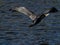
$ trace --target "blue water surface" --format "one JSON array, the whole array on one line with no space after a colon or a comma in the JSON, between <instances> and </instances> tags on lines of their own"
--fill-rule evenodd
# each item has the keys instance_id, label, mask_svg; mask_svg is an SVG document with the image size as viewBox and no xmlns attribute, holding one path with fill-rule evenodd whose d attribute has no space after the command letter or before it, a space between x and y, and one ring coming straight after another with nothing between
<instances>
[{"instance_id":1,"label":"blue water surface","mask_svg":"<svg viewBox=\"0 0 60 45\"><path fill-rule=\"evenodd\" d=\"M9 9L14 8L18 6L21 6L26 7L30 10L34 12L36 15L39 14L40 14L45 10L52 7L56 7L59 11L60 9L59 10L60 6L60 0L0 0L0 45L40 45L44 44L49 45L60 45L60 12L54 13L55 14L50 14L49 16L45 18L37 25L31 28L27 27L32 23L31 21L28 17L21 13L9 11Z\"/></svg>"}]
</instances>

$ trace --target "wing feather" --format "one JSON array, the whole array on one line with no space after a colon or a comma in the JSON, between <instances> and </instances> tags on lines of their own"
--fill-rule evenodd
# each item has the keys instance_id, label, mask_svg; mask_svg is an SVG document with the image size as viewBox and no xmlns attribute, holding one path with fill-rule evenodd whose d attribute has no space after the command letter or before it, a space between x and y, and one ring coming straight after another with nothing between
<instances>
[{"instance_id":1,"label":"wing feather","mask_svg":"<svg viewBox=\"0 0 60 45\"><path fill-rule=\"evenodd\" d=\"M15 10L24 14L28 16L30 19L35 20L37 16L26 8L24 7L16 7Z\"/></svg>"}]
</instances>

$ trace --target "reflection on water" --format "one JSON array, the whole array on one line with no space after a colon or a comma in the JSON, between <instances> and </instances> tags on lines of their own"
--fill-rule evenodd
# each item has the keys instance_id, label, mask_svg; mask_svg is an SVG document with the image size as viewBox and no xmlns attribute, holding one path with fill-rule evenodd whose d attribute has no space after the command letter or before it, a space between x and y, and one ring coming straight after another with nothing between
<instances>
[{"instance_id":1,"label":"reflection on water","mask_svg":"<svg viewBox=\"0 0 60 45\"><path fill-rule=\"evenodd\" d=\"M60 45L59 41L60 43L60 30L59 32L60 28L60 14L59 16L60 12L53 14L52 14L45 18L37 25L31 28L27 27L32 23L31 21L27 16L23 16L25 15L17 12L12 12L8 10L11 8L13 8L17 6L24 6L28 8L30 8L28 9L36 13L37 14L39 14L48 8L53 7L53 6L57 8L58 10L60 6L59 7L60 3L60 0L51 0L53 1L49 0L30 0L32 1L28 0L8 0L10 1L6 0L1 0L0 3L0 45L5 45L3 44L8 45L44 45L42 44L51 45L58 45L56 44Z\"/></svg>"}]
</instances>

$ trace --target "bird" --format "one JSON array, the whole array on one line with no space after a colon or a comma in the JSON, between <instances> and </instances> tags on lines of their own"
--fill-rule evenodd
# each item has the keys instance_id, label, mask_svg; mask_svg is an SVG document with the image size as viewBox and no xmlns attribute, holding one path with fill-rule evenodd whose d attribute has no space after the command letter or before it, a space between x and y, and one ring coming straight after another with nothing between
<instances>
[{"instance_id":1,"label":"bird","mask_svg":"<svg viewBox=\"0 0 60 45\"><path fill-rule=\"evenodd\" d=\"M54 7L53 7L48 10L47 10L43 13L38 15L38 16L33 12L28 9L29 8L23 7L16 7L13 9L9 9L9 11L15 12L19 12L24 14L29 17L32 21L32 24L29 25L29 27L32 27L36 25L40 22L41 22L41 20L48 16L50 13L55 13L59 11Z\"/></svg>"}]
</instances>

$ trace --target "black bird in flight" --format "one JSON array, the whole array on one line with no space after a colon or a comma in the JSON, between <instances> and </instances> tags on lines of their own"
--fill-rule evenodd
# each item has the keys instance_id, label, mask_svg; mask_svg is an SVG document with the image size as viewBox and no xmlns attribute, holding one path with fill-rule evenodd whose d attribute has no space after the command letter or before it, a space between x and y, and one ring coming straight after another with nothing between
<instances>
[{"instance_id":1,"label":"black bird in flight","mask_svg":"<svg viewBox=\"0 0 60 45\"><path fill-rule=\"evenodd\" d=\"M9 11L11 11L15 12L16 11L22 13L26 15L31 19L33 23L30 25L28 26L31 27L32 27L36 25L45 17L47 17L50 13L54 13L59 11L54 7L53 7L48 10L47 10L43 13L38 16L36 15L31 11L24 7L17 7L14 9L9 9Z\"/></svg>"}]
</instances>

